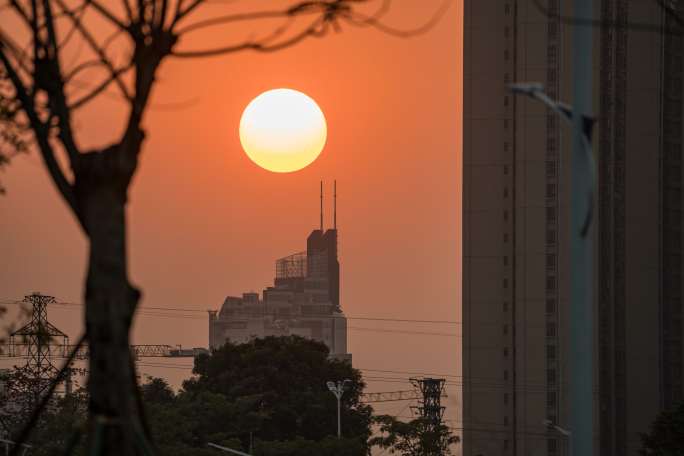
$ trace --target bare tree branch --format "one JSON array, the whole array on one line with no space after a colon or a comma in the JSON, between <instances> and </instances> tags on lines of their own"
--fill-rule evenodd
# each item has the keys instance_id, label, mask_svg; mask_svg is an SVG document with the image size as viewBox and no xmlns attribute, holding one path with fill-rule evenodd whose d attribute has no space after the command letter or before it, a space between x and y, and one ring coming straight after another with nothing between
<instances>
[{"instance_id":1,"label":"bare tree branch","mask_svg":"<svg viewBox=\"0 0 684 456\"><path fill-rule=\"evenodd\" d=\"M64 175L55 157L54 151L49 143L48 136L48 126L41 121L34 107L33 102L17 73L11 64L4 51L4 43L0 40L0 60L4 66L11 81L23 109L30 121L37 142L39 146L38 148L44 161L49 173L59 192L82 224L74 193L73 188Z\"/></svg>"},{"instance_id":2,"label":"bare tree branch","mask_svg":"<svg viewBox=\"0 0 684 456\"><path fill-rule=\"evenodd\" d=\"M93 88L93 90L80 98L69 105L69 109L76 110L82 107L99 95L121 76L133 68L133 64L131 62L125 66L115 70L109 77ZM124 99L129 102L131 101L130 97L124 95ZM103 64L99 60L98 63Z\"/></svg>"},{"instance_id":3,"label":"bare tree branch","mask_svg":"<svg viewBox=\"0 0 684 456\"><path fill-rule=\"evenodd\" d=\"M220 25L228 23L253 20L279 18L286 17L290 15L287 10L282 11L267 11L248 13L241 13L216 17L200 21L196 23L188 25L179 29L176 33L180 36L203 28Z\"/></svg>"},{"instance_id":4,"label":"bare tree branch","mask_svg":"<svg viewBox=\"0 0 684 456\"><path fill-rule=\"evenodd\" d=\"M44 18L48 32L48 42L46 46L46 58L44 64L50 75L50 80L43 84L48 94L51 113L57 117L59 127L58 136L64 146L70 161L72 168L76 165L79 153L75 143L71 127L70 111L66 101L62 71L60 67L58 42L50 0L43 0L43 10ZM36 67L35 72L41 71L41 67Z\"/></svg>"},{"instance_id":5,"label":"bare tree branch","mask_svg":"<svg viewBox=\"0 0 684 456\"><path fill-rule=\"evenodd\" d=\"M168 5L168 0L161 0L161 4L159 10L160 10L159 14L159 18L157 22L157 26L159 29L163 29L166 18Z\"/></svg>"},{"instance_id":6,"label":"bare tree branch","mask_svg":"<svg viewBox=\"0 0 684 456\"><path fill-rule=\"evenodd\" d=\"M18 65L17 72L20 70L24 71L29 77L32 73L32 68L29 67L26 62L29 56L27 49L20 49L18 45L12 41L10 37L5 34L0 30L0 40L5 44L5 50L9 51ZM27 47L31 45L27 45Z\"/></svg>"},{"instance_id":7,"label":"bare tree branch","mask_svg":"<svg viewBox=\"0 0 684 456\"><path fill-rule=\"evenodd\" d=\"M430 19L425 24L413 29L404 30L398 29L380 22L380 18L386 13L392 0L384 0L383 4L378 12L371 16L365 16L361 13L350 11L343 14L343 16L350 24L358 26L371 26L387 34L398 37L405 38L411 37L423 34L431 30L443 17L453 2L452 0L445 0L440 7Z\"/></svg>"},{"instance_id":8,"label":"bare tree branch","mask_svg":"<svg viewBox=\"0 0 684 456\"><path fill-rule=\"evenodd\" d=\"M126 24L125 24L96 0L87 0L87 3L93 6L96 11L97 11L105 18L111 23L120 29L125 30L129 29Z\"/></svg>"},{"instance_id":9,"label":"bare tree branch","mask_svg":"<svg viewBox=\"0 0 684 456\"><path fill-rule=\"evenodd\" d=\"M77 30L76 26L72 24L72 26L66 34L61 43L59 43L58 48L63 48L67 45L71 38L75 35ZM78 18L80 22L87 8L87 0L77 8L75 10L75 14L79 14Z\"/></svg>"},{"instance_id":10,"label":"bare tree branch","mask_svg":"<svg viewBox=\"0 0 684 456\"><path fill-rule=\"evenodd\" d=\"M123 96L129 100L131 97L124 83L119 77L121 72L116 70L105 54L104 50L100 47L95 39L75 14L68 9L62 0L56 0L56 1L71 20L73 24L78 30L95 54L99 57L101 61L107 68L110 74L110 79L107 83L107 85L112 82L116 83ZM128 30L125 27L121 30Z\"/></svg>"},{"instance_id":11,"label":"bare tree branch","mask_svg":"<svg viewBox=\"0 0 684 456\"><path fill-rule=\"evenodd\" d=\"M268 44L274 37L283 34L283 28L278 30L268 38L257 41L252 41L210 49L190 51L175 51L172 55L181 58L207 57L220 55L243 50L253 50L261 52L269 52L279 50L293 45L308 37L315 36L321 36L326 33L328 23L337 28L337 18L350 13L349 3L364 3L369 0L317 0L313 1L302 1L287 9L278 11L266 11L228 15L201 21L187 26L178 31L178 36L208 27L234 22L263 19L284 18L291 18L306 14L320 14L319 18L302 32L280 43L274 44ZM180 13L182 17L193 7L199 4L203 0L197 0Z\"/></svg>"},{"instance_id":12,"label":"bare tree branch","mask_svg":"<svg viewBox=\"0 0 684 456\"><path fill-rule=\"evenodd\" d=\"M190 5L188 5L184 10L182 7L182 0L178 0L179 2L175 16L172 22L172 27L179 22L196 8L202 3L205 1L203 0L193 0Z\"/></svg>"},{"instance_id":13,"label":"bare tree branch","mask_svg":"<svg viewBox=\"0 0 684 456\"><path fill-rule=\"evenodd\" d=\"M180 58L188 58L211 57L244 50L252 50L260 52L272 52L286 48L296 44L308 37L319 37L324 35L327 31L327 21L323 18L319 18L303 31L288 39L276 44L269 45L262 42L255 42L251 41L240 44L205 50L189 51L175 51L170 55Z\"/></svg>"},{"instance_id":14,"label":"bare tree branch","mask_svg":"<svg viewBox=\"0 0 684 456\"><path fill-rule=\"evenodd\" d=\"M10 4L18 14L25 22L30 28L31 26L31 20L30 20L28 12L16 1L18 0L10 0Z\"/></svg>"}]
</instances>

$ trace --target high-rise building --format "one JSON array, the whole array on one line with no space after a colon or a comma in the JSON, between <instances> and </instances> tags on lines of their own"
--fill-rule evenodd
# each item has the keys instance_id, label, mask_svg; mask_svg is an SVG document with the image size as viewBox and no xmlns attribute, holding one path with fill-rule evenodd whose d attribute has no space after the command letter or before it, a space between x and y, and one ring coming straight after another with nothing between
<instances>
[{"instance_id":1,"label":"high-rise building","mask_svg":"<svg viewBox=\"0 0 684 456\"><path fill-rule=\"evenodd\" d=\"M569 198L570 130L559 117L535 101L513 96L505 87L510 82L542 82L551 98L572 102L572 2L556 0L464 0L463 251L463 455L565 455L567 439L541 424L548 419L566 428L571 404L568 397L569 373ZM596 140L598 187L593 228L595 276L595 453L604 456L636 455L641 444L639 433L646 432L659 411L682 399L682 180L683 38L676 18L655 3L636 0L595 0L595 17L605 25L594 28ZM677 15L684 16L684 2L671 2Z\"/></svg>"},{"instance_id":2,"label":"high-rise building","mask_svg":"<svg viewBox=\"0 0 684 456\"><path fill-rule=\"evenodd\" d=\"M351 355L347 353L347 321L340 306L340 268L337 252L337 228L324 230L321 216L321 228L311 232L307 239L307 250L276 260L274 285L263 290L263 299L255 292L245 293L240 297L227 296L220 310L209 312L209 348L218 348L226 342L243 343L259 337L296 335L320 341L327 345L333 358L351 361Z\"/></svg>"}]
</instances>

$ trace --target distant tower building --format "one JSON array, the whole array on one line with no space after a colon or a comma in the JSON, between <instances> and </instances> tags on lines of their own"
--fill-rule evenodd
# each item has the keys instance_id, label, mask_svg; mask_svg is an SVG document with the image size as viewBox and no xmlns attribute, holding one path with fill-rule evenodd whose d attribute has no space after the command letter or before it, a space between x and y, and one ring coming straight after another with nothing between
<instances>
[{"instance_id":1,"label":"distant tower building","mask_svg":"<svg viewBox=\"0 0 684 456\"><path fill-rule=\"evenodd\" d=\"M321 228L311 232L307 239L307 250L276 260L274 285L266 288L261 300L258 293L245 293L240 297L227 296L219 312L209 310L209 348L217 348L227 342L243 343L255 338L296 335L320 341L327 345L333 357L351 361L351 355L347 353L347 322L340 305L340 269L337 253L337 237L336 220L332 229L324 230L321 217Z\"/></svg>"}]
</instances>

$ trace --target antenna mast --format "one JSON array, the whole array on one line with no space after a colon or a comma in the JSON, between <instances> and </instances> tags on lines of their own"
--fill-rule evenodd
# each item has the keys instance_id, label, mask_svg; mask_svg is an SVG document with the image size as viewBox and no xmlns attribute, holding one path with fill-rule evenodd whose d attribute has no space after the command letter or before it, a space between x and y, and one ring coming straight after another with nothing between
<instances>
[{"instance_id":1,"label":"antenna mast","mask_svg":"<svg viewBox=\"0 0 684 456\"><path fill-rule=\"evenodd\" d=\"M336 231L337 228L336 223L336 196L337 198L336 189L336 180L334 180L334 198L333 217L333 227Z\"/></svg>"}]
</instances>

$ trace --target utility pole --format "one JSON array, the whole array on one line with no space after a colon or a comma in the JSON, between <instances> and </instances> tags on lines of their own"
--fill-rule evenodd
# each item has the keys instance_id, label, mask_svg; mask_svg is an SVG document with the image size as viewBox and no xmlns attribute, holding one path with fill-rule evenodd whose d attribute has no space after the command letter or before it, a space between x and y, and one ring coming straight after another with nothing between
<instances>
[{"instance_id":1,"label":"utility pole","mask_svg":"<svg viewBox=\"0 0 684 456\"><path fill-rule=\"evenodd\" d=\"M593 31L591 23L593 16L593 0L574 0L574 15L577 20L573 30L573 150L571 162L571 272L570 347L570 427L572 434L569 438L573 456L593 456L593 450L593 318L593 248L592 235L585 226L585 216L593 203L586 196L593 198L592 188L594 183L593 157L588 157L592 147L587 147L584 132L584 119L592 110L593 66Z\"/></svg>"},{"instance_id":2,"label":"utility pole","mask_svg":"<svg viewBox=\"0 0 684 456\"><path fill-rule=\"evenodd\" d=\"M337 431L338 439L341 439L341 399L347 387L347 384L351 382L350 380L346 379L343 381L337 381L336 383L332 381L328 381L327 384L328 389L334 394L337 400Z\"/></svg>"}]
</instances>

